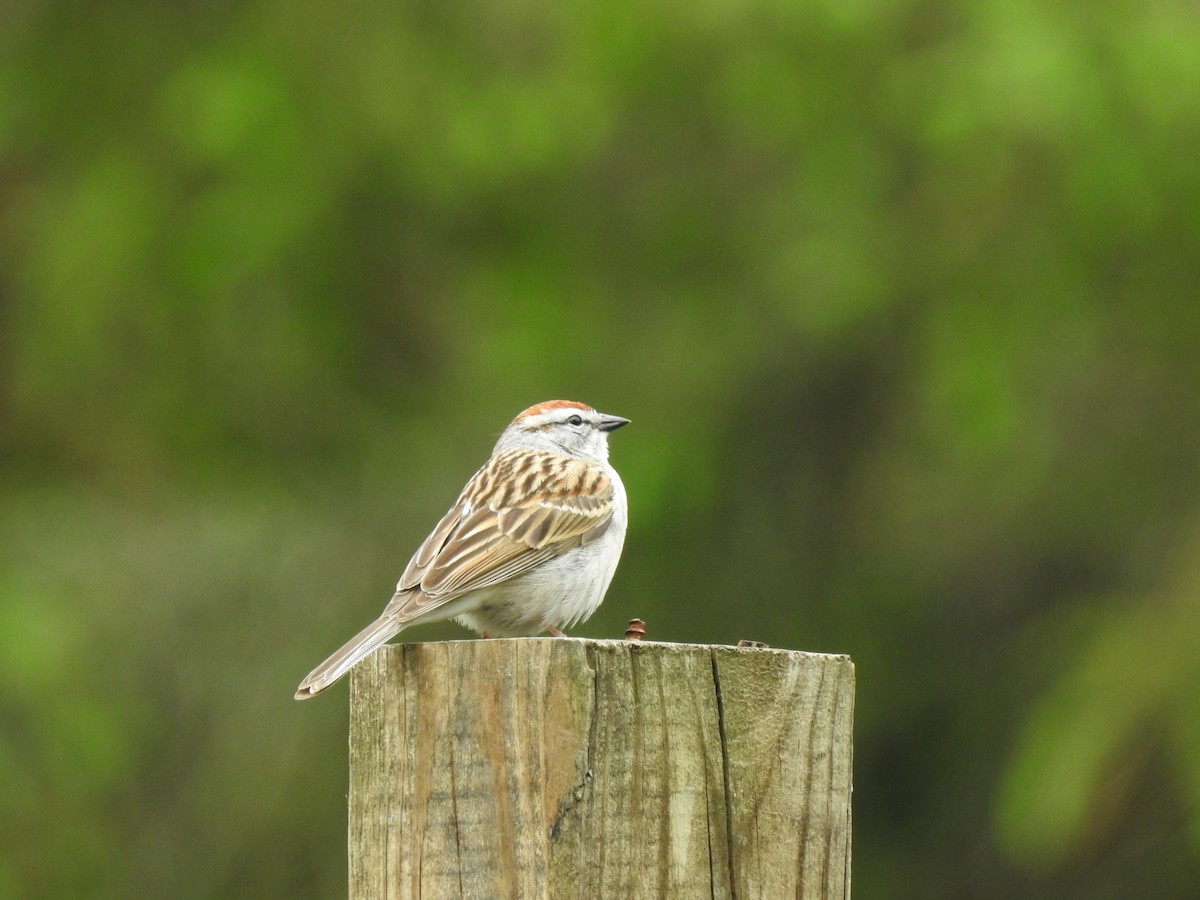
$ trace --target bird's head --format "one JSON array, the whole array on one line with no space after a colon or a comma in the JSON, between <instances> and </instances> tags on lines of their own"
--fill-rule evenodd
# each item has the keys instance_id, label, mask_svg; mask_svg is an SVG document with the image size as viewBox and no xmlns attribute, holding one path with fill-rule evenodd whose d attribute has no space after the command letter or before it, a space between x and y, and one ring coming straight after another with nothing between
<instances>
[{"instance_id":1,"label":"bird's head","mask_svg":"<svg viewBox=\"0 0 1200 900\"><path fill-rule=\"evenodd\" d=\"M608 456L608 433L629 423L625 417L601 413L588 405L572 401L554 400L534 405L520 413L510 424L501 437L497 450L521 447L555 452L587 459L606 460Z\"/></svg>"}]
</instances>

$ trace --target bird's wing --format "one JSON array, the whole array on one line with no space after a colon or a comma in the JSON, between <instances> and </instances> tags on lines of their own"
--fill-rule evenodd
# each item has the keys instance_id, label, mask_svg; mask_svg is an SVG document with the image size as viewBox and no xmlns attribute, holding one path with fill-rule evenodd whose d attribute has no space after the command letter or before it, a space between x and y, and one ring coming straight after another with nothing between
<instances>
[{"instance_id":1,"label":"bird's wing","mask_svg":"<svg viewBox=\"0 0 1200 900\"><path fill-rule=\"evenodd\" d=\"M496 455L471 479L450 511L444 516L410 561L385 612L404 622L467 593L520 575L562 553L597 539L612 523L613 483L601 465L565 456L525 451L510 451Z\"/></svg>"}]
</instances>

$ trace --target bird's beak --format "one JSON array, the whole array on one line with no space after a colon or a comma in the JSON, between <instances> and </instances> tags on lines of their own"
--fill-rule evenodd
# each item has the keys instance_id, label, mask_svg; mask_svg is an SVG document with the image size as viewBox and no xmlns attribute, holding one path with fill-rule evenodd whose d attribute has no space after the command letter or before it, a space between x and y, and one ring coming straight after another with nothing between
<instances>
[{"instance_id":1,"label":"bird's beak","mask_svg":"<svg viewBox=\"0 0 1200 900\"><path fill-rule=\"evenodd\" d=\"M630 423L629 419L615 415L601 414L598 429L604 432L610 432Z\"/></svg>"}]
</instances>

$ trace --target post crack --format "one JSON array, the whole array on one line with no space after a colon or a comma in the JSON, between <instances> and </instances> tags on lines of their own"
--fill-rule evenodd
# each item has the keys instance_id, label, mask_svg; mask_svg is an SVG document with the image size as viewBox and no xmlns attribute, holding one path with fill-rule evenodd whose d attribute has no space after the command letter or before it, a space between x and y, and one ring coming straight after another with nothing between
<instances>
[{"instance_id":1,"label":"post crack","mask_svg":"<svg viewBox=\"0 0 1200 900\"><path fill-rule=\"evenodd\" d=\"M563 797L549 830L549 836L552 841L558 838L565 816L583 803L594 777L593 761L596 751L599 711L599 666L595 659L595 649L589 646L585 650L585 658L592 675L592 687L587 729L584 744L583 774L580 780L569 789Z\"/></svg>"},{"instance_id":2,"label":"post crack","mask_svg":"<svg viewBox=\"0 0 1200 900\"><path fill-rule=\"evenodd\" d=\"M733 806L728 740L716 647L710 651L722 766L726 824L727 858L730 896L733 900L737 899L737 887L735 877Z\"/></svg>"}]
</instances>

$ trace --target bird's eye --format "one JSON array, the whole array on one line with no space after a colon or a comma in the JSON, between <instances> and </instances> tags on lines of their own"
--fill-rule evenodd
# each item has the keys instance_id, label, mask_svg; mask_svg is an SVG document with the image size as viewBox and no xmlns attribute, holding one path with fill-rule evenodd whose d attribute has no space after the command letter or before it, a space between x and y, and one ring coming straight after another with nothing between
<instances>
[{"instance_id":1,"label":"bird's eye","mask_svg":"<svg viewBox=\"0 0 1200 900\"><path fill-rule=\"evenodd\" d=\"M582 417L578 415L571 415L567 420L567 424L574 426L580 426L583 422Z\"/></svg>"}]
</instances>

